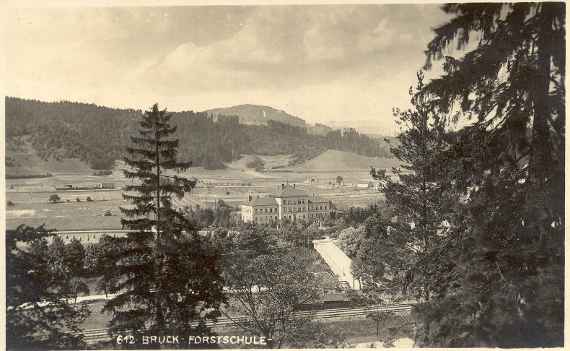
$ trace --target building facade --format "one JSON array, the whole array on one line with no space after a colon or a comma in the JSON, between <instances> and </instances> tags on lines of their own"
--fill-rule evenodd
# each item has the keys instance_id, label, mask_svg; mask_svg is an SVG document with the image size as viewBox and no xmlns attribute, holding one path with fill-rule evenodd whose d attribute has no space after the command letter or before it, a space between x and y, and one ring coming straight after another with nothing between
<instances>
[{"instance_id":1,"label":"building facade","mask_svg":"<svg viewBox=\"0 0 570 351\"><path fill-rule=\"evenodd\" d=\"M295 185L287 185L283 184L277 194L273 194L268 196L254 199L250 196L247 203L241 206L241 218L243 222L252 222L262 224L269 224L285 220L292 221L319 221L329 217L332 210L332 203L314 194L309 196L305 191L295 188Z\"/></svg>"}]
</instances>

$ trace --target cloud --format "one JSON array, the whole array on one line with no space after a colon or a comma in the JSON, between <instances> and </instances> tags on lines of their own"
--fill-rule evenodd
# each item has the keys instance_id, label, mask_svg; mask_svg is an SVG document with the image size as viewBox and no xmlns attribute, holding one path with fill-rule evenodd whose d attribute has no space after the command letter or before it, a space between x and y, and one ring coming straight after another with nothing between
<instances>
[{"instance_id":1,"label":"cloud","mask_svg":"<svg viewBox=\"0 0 570 351\"><path fill-rule=\"evenodd\" d=\"M349 118L355 115L363 117L390 116L393 103L407 102L407 91L423 61L423 50L431 36L429 29L446 18L436 5L328 5L324 6L277 6L78 8L17 9L7 23L7 86L9 94L50 100L71 99L115 106L145 107L151 101L161 100L172 109L206 108L243 103L271 104L312 121Z\"/></svg>"}]
</instances>

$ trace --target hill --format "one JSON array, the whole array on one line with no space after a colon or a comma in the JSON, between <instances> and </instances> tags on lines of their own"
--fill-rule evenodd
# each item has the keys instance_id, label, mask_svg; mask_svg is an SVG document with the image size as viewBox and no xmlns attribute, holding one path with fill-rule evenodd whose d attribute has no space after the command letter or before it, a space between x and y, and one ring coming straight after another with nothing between
<instances>
[{"instance_id":1,"label":"hill","mask_svg":"<svg viewBox=\"0 0 570 351\"><path fill-rule=\"evenodd\" d=\"M60 172L64 172L68 173L89 171L90 169L88 165L78 159L68 158L58 160L53 158L45 160L38 155L29 142L25 142L16 150L11 150L10 155L6 160L6 178L44 177L52 173Z\"/></svg>"},{"instance_id":2,"label":"hill","mask_svg":"<svg viewBox=\"0 0 570 351\"><path fill-rule=\"evenodd\" d=\"M6 97L6 156L7 172L36 174L43 170L27 166L41 163L25 157L34 154L43 160L79 159L93 169L111 169L116 161L122 158L132 135L136 133L138 121L142 111L130 109L120 109L75 102L45 102ZM318 155L329 149L346 151L365 156L391 156L384 141L375 140L352 129L336 130L327 130L326 126L321 126L318 134L311 133L306 126L297 126L270 119L263 125L240 124L238 116L217 115L215 119L209 112L182 111L172 113L171 123L177 127L177 135L180 141L179 154L182 159L193 162L193 166L202 166L208 169L224 168L226 164L239 159L242 154L253 154L261 156L290 155L294 163L301 163ZM284 111L279 112L288 116Z\"/></svg>"},{"instance_id":3,"label":"hill","mask_svg":"<svg viewBox=\"0 0 570 351\"><path fill-rule=\"evenodd\" d=\"M349 152L334 150L327 150L318 156L307 161L297 166L293 167L294 170L305 171L327 171L350 170L357 170L370 169L370 167L381 168L390 168L398 165L397 160L392 158L374 157L368 157Z\"/></svg>"},{"instance_id":4,"label":"hill","mask_svg":"<svg viewBox=\"0 0 570 351\"><path fill-rule=\"evenodd\" d=\"M317 123L313 126L308 126L307 130L309 134L320 135L325 135L325 137L328 133L333 131L334 130L330 127L326 125L319 123Z\"/></svg>"},{"instance_id":5,"label":"hill","mask_svg":"<svg viewBox=\"0 0 570 351\"><path fill-rule=\"evenodd\" d=\"M275 121L299 127L305 127L306 125L305 121L298 117L291 115L284 111L273 108L268 106L245 104L243 105L239 105L223 108L217 108L204 111L206 113L216 116L220 115L229 116L238 116L240 124L253 125L268 125L268 121Z\"/></svg>"}]
</instances>

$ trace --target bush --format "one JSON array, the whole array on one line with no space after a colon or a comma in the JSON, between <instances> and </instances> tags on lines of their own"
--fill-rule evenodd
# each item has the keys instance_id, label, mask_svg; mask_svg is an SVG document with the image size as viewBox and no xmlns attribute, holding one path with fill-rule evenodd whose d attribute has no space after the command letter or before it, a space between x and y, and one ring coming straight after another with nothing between
<instances>
[{"instance_id":1,"label":"bush","mask_svg":"<svg viewBox=\"0 0 570 351\"><path fill-rule=\"evenodd\" d=\"M76 199L76 202L81 202L80 198L78 196Z\"/></svg>"},{"instance_id":2,"label":"bush","mask_svg":"<svg viewBox=\"0 0 570 351\"><path fill-rule=\"evenodd\" d=\"M6 204L8 208L9 207L14 207L15 205L15 203L10 200L8 200Z\"/></svg>"},{"instance_id":3,"label":"bush","mask_svg":"<svg viewBox=\"0 0 570 351\"><path fill-rule=\"evenodd\" d=\"M57 194L52 194L48 199L49 202L52 203L56 203L61 201L61 199L59 195Z\"/></svg>"},{"instance_id":4,"label":"bush","mask_svg":"<svg viewBox=\"0 0 570 351\"><path fill-rule=\"evenodd\" d=\"M256 170L256 171L260 171L264 169L265 164L264 163L260 158L256 156L254 159L246 163L246 167L251 169L252 168Z\"/></svg>"},{"instance_id":5,"label":"bush","mask_svg":"<svg viewBox=\"0 0 570 351\"><path fill-rule=\"evenodd\" d=\"M94 200L92 198L88 196L86 199L87 202L91 202Z\"/></svg>"}]
</instances>

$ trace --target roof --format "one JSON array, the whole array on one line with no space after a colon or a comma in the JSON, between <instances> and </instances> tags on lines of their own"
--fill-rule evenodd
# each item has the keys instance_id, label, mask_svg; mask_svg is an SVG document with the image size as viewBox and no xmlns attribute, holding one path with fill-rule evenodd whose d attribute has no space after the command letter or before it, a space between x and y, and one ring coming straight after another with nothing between
<instances>
[{"instance_id":1,"label":"roof","mask_svg":"<svg viewBox=\"0 0 570 351\"><path fill-rule=\"evenodd\" d=\"M303 196L305 197L309 195L304 191L290 186L287 186L279 192L276 196L277 197L296 197Z\"/></svg>"},{"instance_id":2,"label":"roof","mask_svg":"<svg viewBox=\"0 0 570 351\"><path fill-rule=\"evenodd\" d=\"M257 198L252 200L249 204L255 206L266 206L277 205L277 203L274 197L260 197L262 198Z\"/></svg>"}]
</instances>

